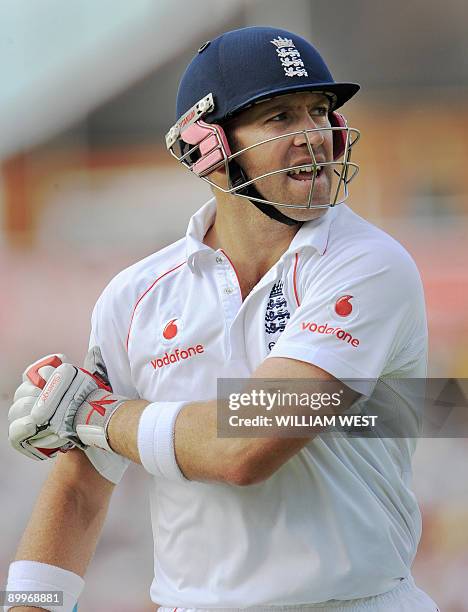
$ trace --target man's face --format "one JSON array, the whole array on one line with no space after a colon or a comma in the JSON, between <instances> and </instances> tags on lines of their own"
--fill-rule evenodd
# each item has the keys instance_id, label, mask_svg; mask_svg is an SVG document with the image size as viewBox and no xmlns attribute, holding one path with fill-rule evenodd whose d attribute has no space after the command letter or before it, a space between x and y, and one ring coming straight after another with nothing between
<instances>
[{"instance_id":1,"label":"man's face","mask_svg":"<svg viewBox=\"0 0 468 612\"><path fill-rule=\"evenodd\" d=\"M330 127L328 116L330 101L321 93L301 92L277 97L254 106L240 114L226 128L234 152L262 141L289 133ZM280 138L253 148L240 155L236 160L241 166L249 179L283 168L313 163L311 148L318 164L333 161L333 139L331 130L308 132L309 144L304 133ZM302 172L298 174L293 172L281 172L256 181L254 185L265 199L274 202L301 205L307 204L314 176L313 172ZM311 204L329 204L332 185L333 170L331 166L324 166L316 175L314 184ZM294 209L279 207L282 212L297 220L310 220L323 214L327 209Z\"/></svg>"}]
</instances>

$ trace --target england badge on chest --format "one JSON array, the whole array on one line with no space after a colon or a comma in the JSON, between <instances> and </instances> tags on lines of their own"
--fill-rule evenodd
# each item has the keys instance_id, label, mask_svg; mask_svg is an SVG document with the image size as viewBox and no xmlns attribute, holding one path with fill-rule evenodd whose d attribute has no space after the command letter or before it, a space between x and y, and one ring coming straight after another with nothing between
<instances>
[{"instance_id":1,"label":"england badge on chest","mask_svg":"<svg viewBox=\"0 0 468 612\"><path fill-rule=\"evenodd\" d=\"M270 292L266 305L264 325L266 335L266 339L269 351L273 348L281 333L285 329L287 322L290 318L290 314L287 302L283 292L283 281L279 280L273 286Z\"/></svg>"}]
</instances>

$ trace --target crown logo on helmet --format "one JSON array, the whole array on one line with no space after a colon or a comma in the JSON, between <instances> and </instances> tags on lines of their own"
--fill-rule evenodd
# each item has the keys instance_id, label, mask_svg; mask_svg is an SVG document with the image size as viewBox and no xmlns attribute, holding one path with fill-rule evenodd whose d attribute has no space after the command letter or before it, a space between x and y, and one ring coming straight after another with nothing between
<instances>
[{"instance_id":1,"label":"crown logo on helmet","mask_svg":"<svg viewBox=\"0 0 468 612\"><path fill-rule=\"evenodd\" d=\"M292 40L292 39L283 38L279 36L279 37L270 41L273 44L279 49L282 48L293 47L295 46Z\"/></svg>"},{"instance_id":2,"label":"crown logo on helmet","mask_svg":"<svg viewBox=\"0 0 468 612\"><path fill-rule=\"evenodd\" d=\"M280 60L286 76L291 77L307 77L308 75L298 49L295 46L292 40L279 36L270 42L275 45L277 55Z\"/></svg>"}]
</instances>

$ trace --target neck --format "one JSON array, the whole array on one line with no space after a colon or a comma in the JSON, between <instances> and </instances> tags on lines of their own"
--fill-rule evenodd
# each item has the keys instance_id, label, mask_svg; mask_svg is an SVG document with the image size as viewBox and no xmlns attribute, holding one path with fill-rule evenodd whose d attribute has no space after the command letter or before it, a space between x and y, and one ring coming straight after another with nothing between
<instances>
[{"instance_id":1,"label":"neck","mask_svg":"<svg viewBox=\"0 0 468 612\"><path fill-rule=\"evenodd\" d=\"M217 211L215 221L205 236L204 243L214 249L222 249L233 263L240 281L243 299L266 273L280 258L286 251L300 226L287 226L271 219L265 215L255 207L246 199L235 197L222 198L217 195Z\"/></svg>"}]
</instances>

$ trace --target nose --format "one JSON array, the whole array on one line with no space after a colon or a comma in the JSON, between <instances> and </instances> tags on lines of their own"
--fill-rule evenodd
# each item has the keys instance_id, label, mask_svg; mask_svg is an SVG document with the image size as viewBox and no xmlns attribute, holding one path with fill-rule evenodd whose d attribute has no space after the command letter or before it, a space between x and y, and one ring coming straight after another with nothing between
<instances>
[{"instance_id":1,"label":"nose","mask_svg":"<svg viewBox=\"0 0 468 612\"><path fill-rule=\"evenodd\" d=\"M324 136L324 132L318 129L318 127L311 116L307 114L307 118L301 122L296 131L303 130L294 136L293 143L296 146L300 146L307 145L307 138L313 147L317 147L323 144L325 139ZM305 133L306 130L318 130L314 131Z\"/></svg>"}]
</instances>

